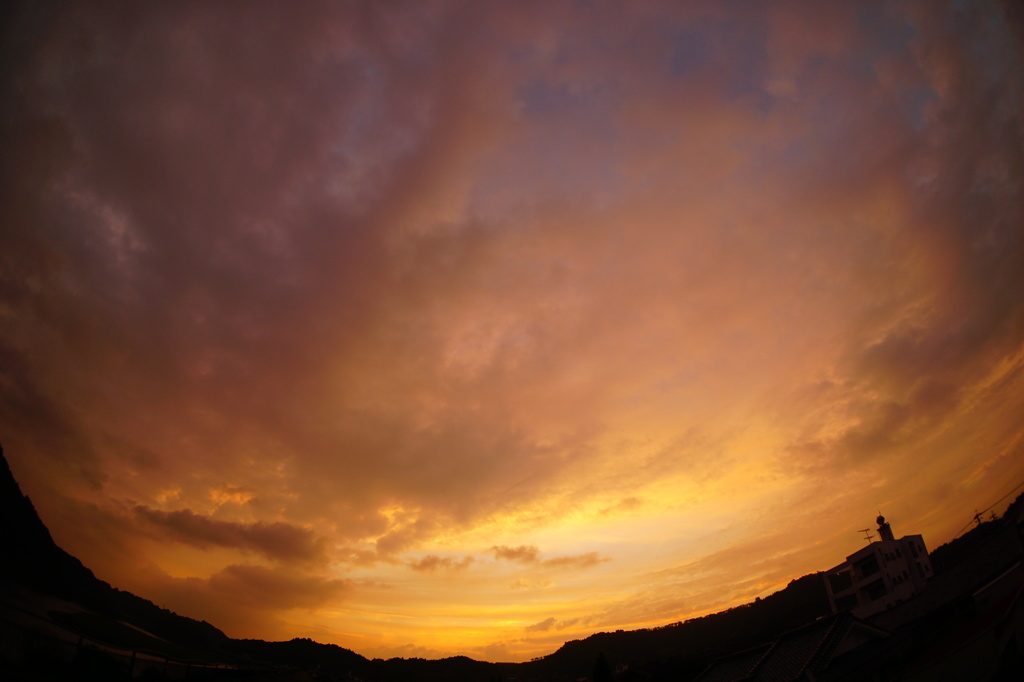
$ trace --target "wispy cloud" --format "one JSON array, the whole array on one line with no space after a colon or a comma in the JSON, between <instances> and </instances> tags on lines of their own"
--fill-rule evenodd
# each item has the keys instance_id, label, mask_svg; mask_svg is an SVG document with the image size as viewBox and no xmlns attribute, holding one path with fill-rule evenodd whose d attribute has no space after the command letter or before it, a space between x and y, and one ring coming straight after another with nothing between
<instances>
[{"instance_id":1,"label":"wispy cloud","mask_svg":"<svg viewBox=\"0 0 1024 682\"><path fill-rule=\"evenodd\" d=\"M518 547L500 546L495 546L491 548L496 560L502 560L526 563L535 563L539 561L539 549L534 546L523 545Z\"/></svg>"},{"instance_id":2,"label":"wispy cloud","mask_svg":"<svg viewBox=\"0 0 1024 682\"><path fill-rule=\"evenodd\" d=\"M523 545L518 547L502 546L495 546L491 548L496 560L499 560L538 565L553 568L588 568L610 560L609 558L599 556L598 552L590 552L577 555L557 556L542 560L540 550L534 546Z\"/></svg>"},{"instance_id":3,"label":"wispy cloud","mask_svg":"<svg viewBox=\"0 0 1024 682\"><path fill-rule=\"evenodd\" d=\"M457 560L450 557L443 557L436 555L428 555L419 559L411 561L408 564L412 570L420 572L433 572L440 569L449 570L461 570L470 566L474 561L473 556L466 556L461 559Z\"/></svg>"}]
</instances>

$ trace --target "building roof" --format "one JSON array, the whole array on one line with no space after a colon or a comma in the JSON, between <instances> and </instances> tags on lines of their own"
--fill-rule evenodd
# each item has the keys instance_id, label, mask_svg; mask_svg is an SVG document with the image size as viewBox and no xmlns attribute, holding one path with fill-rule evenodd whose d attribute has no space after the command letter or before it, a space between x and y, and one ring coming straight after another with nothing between
<instances>
[{"instance_id":1,"label":"building roof","mask_svg":"<svg viewBox=\"0 0 1024 682\"><path fill-rule=\"evenodd\" d=\"M835 655L852 647L855 632L871 637L885 636L886 632L859 619L848 612L842 612L813 622L783 635L773 643L727 656L714 662L696 679L700 682L788 682L801 679L808 672L815 674L825 669Z\"/></svg>"},{"instance_id":2,"label":"building roof","mask_svg":"<svg viewBox=\"0 0 1024 682\"><path fill-rule=\"evenodd\" d=\"M701 682L729 682L752 679L752 675L764 656L774 644L770 643L751 649L736 653L715 662L697 678Z\"/></svg>"}]
</instances>

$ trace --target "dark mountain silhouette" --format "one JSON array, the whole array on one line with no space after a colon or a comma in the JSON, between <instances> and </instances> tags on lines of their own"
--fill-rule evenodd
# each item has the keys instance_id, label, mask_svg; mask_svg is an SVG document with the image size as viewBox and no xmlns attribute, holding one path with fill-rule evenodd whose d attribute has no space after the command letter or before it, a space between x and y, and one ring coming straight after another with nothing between
<instances>
[{"instance_id":1,"label":"dark mountain silhouette","mask_svg":"<svg viewBox=\"0 0 1024 682\"><path fill-rule=\"evenodd\" d=\"M39 517L28 497L21 493L0 447L0 542L5 549L0 555L0 573L19 583L62 598L79 600L88 605L98 605L103 602L105 592L92 572L83 566L80 561L65 552L54 543L48 530Z\"/></svg>"},{"instance_id":2,"label":"dark mountain silhouette","mask_svg":"<svg viewBox=\"0 0 1024 682\"><path fill-rule=\"evenodd\" d=\"M0 575L14 582L83 606L101 616L128 622L160 638L183 645L206 650L223 646L229 639L223 632L208 623L175 614L131 593L119 590L100 580L78 560L56 545L28 497L22 494L0 447L0 545L4 550L0 555Z\"/></svg>"},{"instance_id":3,"label":"dark mountain silhouette","mask_svg":"<svg viewBox=\"0 0 1024 682\"><path fill-rule=\"evenodd\" d=\"M160 647L170 655L234 663L255 663L286 668L315 669L372 680L451 680L523 678L573 679L591 675L596 661L603 655L612 668L626 664L695 675L713 655L762 641L827 612L828 604L818 576L808 576L792 582L786 589L750 604L713 615L654 629L602 633L567 643L551 655L523 664L495 664L459 657L430 661L422 659L369 660L345 648L302 639L280 642L231 639L213 625L173 613L129 592L121 591L100 580L77 559L58 547L27 497L22 494L0 449L0 546L10 549L0 557L0 574L8 580L86 607L92 614L51 614L56 621L72 630L99 633L112 645L144 649ZM159 644L123 622L166 641Z\"/></svg>"},{"instance_id":4,"label":"dark mountain silhouette","mask_svg":"<svg viewBox=\"0 0 1024 682\"><path fill-rule=\"evenodd\" d=\"M179 660L229 664L246 667L249 672L264 669L268 679L287 669L316 670L342 678L354 677L367 680L458 680L499 678L498 665L460 657L431 661L420 659L369 660L345 648L298 638L282 642L230 638L208 622L181 616L133 594L115 588L98 578L77 559L58 547L27 496L23 495L0 448L0 548L0 585L20 585L89 609L78 613L50 612L50 622L111 646L155 652ZM77 667L44 679L83 679ZM102 668L102 674L84 677L115 680L117 669ZM32 679L36 676L15 670L16 679ZM0 674L5 670L0 659ZM264 679L259 676L245 679Z\"/></svg>"},{"instance_id":5,"label":"dark mountain silhouette","mask_svg":"<svg viewBox=\"0 0 1024 682\"><path fill-rule=\"evenodd\" d=\"M409 659L371 660L342 647L306 639L277 642L232 639L211 624L175 614L133 594L112 587L55 544L28 497L22 494L0 449L0 548L0 585L18 585L86 607L85 613L49 613L52 622L116 647L160 652L169 658L244 666L248 680L275 679L289 671L316 671L318 679L379 681L406 680L441 682L516 680L572 680L610 671L617 680L693 680L715 657L757 647L830 612L821 573L803 576L775 594L729 610L656 628L599 633L567 643L550 655L521 664L483 662L460 656L439 660ZM932 555L937 567L956 564L1000 529L1002 519L983 523L959 539L936 549ZM1010 507L1004 517L1021 517L1024 499L1022 495ZM223 670L217 678L214 671L204 671L208 679L229 679L232 671ZM118 679L110 670L105 669L100 679ZM81 679L80 677L50 677L39 679Z\"/></svg>"}]
</instances>

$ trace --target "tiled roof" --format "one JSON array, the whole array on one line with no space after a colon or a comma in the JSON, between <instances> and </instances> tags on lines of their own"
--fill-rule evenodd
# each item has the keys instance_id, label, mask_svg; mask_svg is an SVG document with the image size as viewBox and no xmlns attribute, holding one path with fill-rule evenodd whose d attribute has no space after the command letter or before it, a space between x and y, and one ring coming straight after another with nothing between
<instances>
[{"instance_id":1,"label":"tiled roof","mask_svg":"<svg viewBox=\"0 0 1024 682\"><path fill-rule=\"evenodd\" d=\"M735 682L749 679L751 675L763 657L771 648L773 644L766 644L758 647L731 655L714 663L698 678L699 682Z\"/></svg>"},{"instance_id":2,"label":"tiled roof","mask_svg":"<svg viewBox=\"0 0 1024 682\"><path fill-rule=\"evenodd\" d=\"M849 623L849 615L840 613L846 618L833 617L820 620L784 635L775 644L770 654L758 669L756 679L766 682L788 682L795 679L813 663L816 655L830 639L830 635L837 630L844 630Z\"/></svg>"},{"instance_id":3,"label":"tiled roof","mask_svg":"<svg viewBox=\"0 0 1024 682\"><path fill-rule=\"evenodd\" d=\"M879 630L864 623L846 611L816 621L785 634L771 644L728 656L713 663L697 678L698 682L790 682L800 679L806 670L816 673L828 666L833 653L854 626L867 627L879 634Z\"/></svg>"}]
</instances>

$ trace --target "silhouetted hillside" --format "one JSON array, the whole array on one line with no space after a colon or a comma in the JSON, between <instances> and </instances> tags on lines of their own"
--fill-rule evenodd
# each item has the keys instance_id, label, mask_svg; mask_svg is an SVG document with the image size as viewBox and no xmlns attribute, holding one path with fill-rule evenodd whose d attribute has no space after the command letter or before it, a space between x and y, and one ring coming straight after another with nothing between
<instances>
[{"instance_id":1,"label":"silhouetted hillside","mask_svg":"<svg viewBox=\"0 0 1024 682\"><path fill-rule=\"evenodd\" d=\"M0 575L45 594L49 594L84 606L103 616L128 622L163 639L204 650L222 646L228 639L224 633L208 623L175 614L131 593L119 590L100 580L77 559L58 547L27 496L22 493L0 448L0 545L6 549L0 555Z\"/></svg>"},{"instance_id":2,"label":"silhouetted hillside","mask_svg":"<svg viewBox=\"0 0 1024 682\"><path fill-rule=\"evenodd\" d=\"M173 613L129 592L119 590L100 580L78 560L58 547L27 496L22 493L0 448L0 545L6 549L0 553L0 576L41 593L51 595L90 609L81 613L51 613L50 617L61 626L116 647L157 651L174 658L326 670L341 675L352 671L367 674L370 661L342 647L300 639L284 642L266 642L259 640L233 640L211 624Z\"/></svg>"},{"instance_id":3,"label":"silhouetted hillside","mask_svg":"<svg viewBox=\"0 0 1024 682\"><path fill-rule=\"evenodd\" d=\"M273 642L251 639L230 640L225 648L233 653L261 663L284 667L330 671L337 674L352 673L360 676L366 673L369 663L368 659L340 646L329 644L321 644L307 638L296 638L289 641Z\"/></svg>"},{"instance_id":4,"label":"silhouetted hillside","mask_svg":"<svg viewBox=\"0 0 1024 682\"><path fill-rule=\"evenodd\" d=\"M416 659L369 660L347 649L303 639L280 642L230 639L211 624L180 616L131 593L118 590L98 579L79 561L56 546L29 499L21 493L0 450L0 510L3 514L0 541L13 550L2 555L0 572L21 585L83 605L103 617L132 624L145 631L208 657L327 672L338 676L351 674L366 680L425 680L429 681L484 680L511 677L569 679L590 675L598 654L603 652L613 668L626 663L655 670L700 668L710 656L770 639L784 630L809 621L828 610L819 576L808 576L792 582L785 590L753 603L713 615L655 629L596 634L585 639L569 642L552 655L527 664L493 664L460 657L431 661ZM136 646L129 632L120 632L109 623L100 629L119 646ZM72 628L98 627L87 616L64 617Z\"/></svg>"},{"instance_id":5,"label":"silhouetted hillside","mask_svg":"<svg viewBox=\"0 0 1024 682\"><path fill-rule=\"evenodd\" d=\"M589 676L598 656L603 653L614 670L623 666L657 676L688 677L697 675L712 658L727 652L751 647L771 640L786 631L804 624L830 612L821 574L817 573L794 580L784 589L762 599L721 612L657 628L596 634L584 639L567 642L554 654L525 665L540 674L579 677Z\"/></svg>"},{"instance_id":6,"label":"silhouetted hillside","mask_svg":"<svg viewBox=\"0 0 1024 682\"><path fill-rule=\"evenodd\" d=\"M1020 494L1008 507L1002 518L981 522L964 535L949 542L930 552L930 557L934 571L938 573L955 564L1001 532L1006 519L1011 519L1020 515L1024 505L1024 494Z\"/></svg>"},{"instance_id":7,"label":"silhouetted hillside","mask_svg":"<svg viewBox=\"0 0 1024 682\"><path fill-rule=\"evenodd\" d=\"M964 556L970 553L996 535L1001 530L1001 524L993 521L987 521L980 524L964 535L933 550L930 554L933 570L937 573L945 570L956 563Z\"/></svg>"},{"instance_id":8,"label":"silhouetted hillside","mask_svg":"<svg viewBox=\"0 0 1024 682\"><path fill-rule=\"evenodd\" d=\"M299 638L284 642L231 639L211 624L175 614L133 594L116 589L98 579L82 563L56 546L33 506L17 485L0 448L0 542L6 550L0 554L0 576L33 589L87 607L91 612L71 614L50 614L54 621L77 632L86 632L115 646L143 649L158 647L169 656L264 667L265 675L273 676L287 669L314 671L323 679L359 679L374 682L413 680L428 682L462 682L506 679L533 680L572 680L592 677L599 656L603 656L618 680L692 680L717 656L758 646L830 612L821 573L803 576L772 595L725 611L657 628L599 633L566 643L554 653L528 663L517 664L480 662L461 656L438 660L410 659L371 660L342 647ZM937 573L972 553L1005 525L1004 519L983 523L960 538L935 549L931 556ZM1011 505L1004 517L1020 517L1024 508L1024 494ZM128 623L165 641L159 641L119 623Z\"/></svg>"},{"instance_id":9,"label":"silhouetted hillside","mask_svg":"<svg viewBox=\"0 0 1024 682\"><path fill-rule=\"evenodd\" d=\"M368 679L384 681L415 680L419 682L446 682L498 680L507 677L517 677L521 664L499 664L479 661L463 656L457 656L438 660L410 659L393 658L386 661L374 660L372 670L368 672Z\"/></svg>"},{"instance_id":10,"label":"silhouetted hillside","mask_svg":"<svg viewBox=\"0 0 1024 682\"><path fill-rule=\"evenodd\" d=\"M19 583L65 599L79 599L90 604L98 604L103 601L104 589L91 571L83 566L80 561L63 551L54 543L48 530L39 517L28 497L23 495L11 472L0 445L0 544L5 549L0 554L0 573Z\"/></svg>"}]
</instances>

